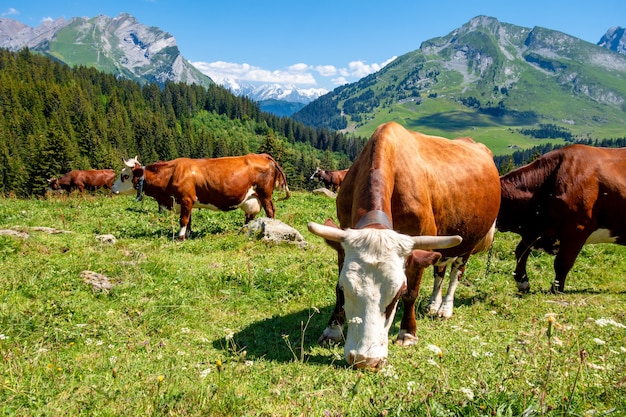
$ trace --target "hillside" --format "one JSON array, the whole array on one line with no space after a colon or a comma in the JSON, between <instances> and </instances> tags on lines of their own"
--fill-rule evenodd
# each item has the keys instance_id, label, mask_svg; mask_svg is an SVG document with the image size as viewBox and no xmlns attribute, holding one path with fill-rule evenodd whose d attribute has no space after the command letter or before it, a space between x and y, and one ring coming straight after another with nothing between
<instances>
[{"instance_id":1,"label":"hillside","mask_svg":"<svg viewBox=\"0 0 626 417\"><path fill-rule=\"evenodd\" d=\"M48 179L75 169L121 169L122 159L137 155L144 164L181 157L203 158L241 155L251 152L265 152L270 154L283 166L291 189L310 188L317 185L307 179L320 164L331 169L347 167L362 148L365 138L346 137L343 133L308 127L287 118L281 118L261 111L258 104L248 98L235 96L224 88L212 84L207 88L194 84L166 82L161 89L156 83L141 84L83 66L71 67L26 49L14 53L0 48L0 195L15 195L21 197L45 194Z\"/></svg>"},{"instance_id":2,"label":"hillside","mask_svg":"<svg viewBox=\"0 0 626 417\"><path fill-rule=\"evenodd\" d=\"M69 20L59 19L52 22L44 22L40 26L33 28L11 19L0 18L0 47L6 48L12 51L17 51L25 47L58 60L70 66L82 65L96 68L102 71L142 83L156 83L162 86L169 81L197 84L207 87L214 82L188 62L181 54L174 37L158 28L141 24L131 15L123 13L114 18L102 15L93 18L75 17Z\"/></svg>"},{"instance_id":3,"label":"hillside","mask_svg":"<svg viewBox=\"0 0 626 417\"><path fill-rule=\"evenodd\" d=\"M479 16L445 36L423 42L419 49L401 56L381 70L355 83L343 86L309 104L292 117L311 126L341 129L368 137L381 122L394 120L409 128L447 136L470 136L487 144L496 153L505 153L517 148L532 146L538 141L518 130L544 124L554 125L577 137L611 137L623 135L623 127L626 122L626 56L557 31L539 27L530 29L500 22L495 18Z\"/></svg>"}]
</instances>

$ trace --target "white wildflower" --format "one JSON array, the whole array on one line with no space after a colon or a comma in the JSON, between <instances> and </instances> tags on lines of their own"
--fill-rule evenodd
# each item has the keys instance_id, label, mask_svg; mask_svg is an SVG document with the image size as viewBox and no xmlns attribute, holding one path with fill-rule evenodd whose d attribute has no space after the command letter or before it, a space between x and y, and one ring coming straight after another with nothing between
<instances>
[{"instance_id":1,"label":"white wildflower","mask_svg":"<svg viewBox=\"0 0 626 417\"><path fill-rule=\"evenodd\" d=\"M8 338L9 337L4 334L0 334L0 340L7 340Z\"/></svg>"},{"instance_id":2,"label":"white wildflower","mask_svg":"<svg viewBox=\"0 0 626 417\"><path fill-rule=\"evenodd\" d=\"M93 340L91 338L87 338L85 341L85 345L87 345L88 346L93 344Z\"/></svg>"},{"instance_id":3,"label":"white wildflower","mask_svg":"<svg viewBox=\"0 0 626 417\"><path fill-rule=\"evenodd\" d=\"M101 340L97 340L96 342L96 346L100 346L103 345L104 342Z\"/></svg>"},{"instance_id":4,"label":"white wildflower","mask_svg":"<svg viewBox=\"0 0 626 417\"><path fill-rule=\"evenodd\" d=\"M608 325L610 325L621 328L626 328L624 324L617 322L612 319L602 318L595 320L595 323L602 327L604 327Z\"/></svg>"},{"instance_id":5,"label":"white wildflower","mask_svg":"<svg viewBox=\"0 0 626 417\"><path fill-rule=\"evenodd\" d=\"M464 387L459 390L466 396L469 401L472 401L474 398L474 394L472 389Z\"/></svg>"},{"instance_id":6,"label":"white wildflower","mask_svg":"<svg viewBox=\"0 0 626 417\"><path fill-rule=\"evenodd\" d=\"M210 372L211 374L211 368L208 368L200 372L200 377L201 379L205 379L208 375Z\"/></svg>"},{"instance_id":7,"label":"white wildflower","mask_svg":"<svg viewBox=\"0 0 626 417\"><path fill-rule=\"evenodd\" d=\"M118 359L117 356L111 356L109 359L110 364L113 365L117 362Z\"/></svg>"},{"instance_id":8,"label":"white wildflower","mask_svg":"<svg viewBox=\"0 0 626 417\"><path fill-rule=\"evenodd\" d=\"M392 365L388 365L383 368L381 373L387 378L398 379L398 376L395 370Z\"/></svg>"},{"instance_id":9,"label":"white wildflower","mask_svg":"<svg viewBox=\"0 0 626 417\"><path fill-rule=\"evenodd\" d=\"M604 345L607 343L603 340L598 338L594 338L593 340L596 344L600 345Z\"/></svg>"},{"instance_id":10,"label":"white wildflower","mask_svg":"<svg viewBox=\"0 0 626 417\"><path fill-rule=\"evenodd\" d=\"M350 324L362 324L363 322L363 320L359 317L354 317L347 322Z\"/></svg>"},{"instance_id":11,"label":"white wildflower","mask_svg":"<svg viewBox=\"0 0 626 417\"><path fill-rule=\"evenodd\" d=\"M247 360L244 362L245 366L250 367L254 365L254 361L251 360Z\"/></svg>"},{"instance_id":12,"label":"white wildflower","mask_svg":"<svg viewBox=\"0 0 626 417\"><path fill-rule=\"evenodd\" d=\"M427 345L427 349L428 349L436 355L440 357L442 357L443 354L441 349L437 346L432 344L428 344L430 345Z\"/></svg>"},{"instance_id":13,"label":"white wildflower","mask_svg":"<svg viewBox=\"0 0 626 417\"><path fill-rule=\"evenodd\" d=\"M415 381L408 381L407 384L407 391L410 393L414 393L416 384Z\"/></svg>"},{"instance_id":14,"label":"white wildflower","mask_svg":"<svg viewBox=\"0 0 626 417\"><path fill-rule=\"evenodd\" d=\"M75 327L82 328L83 328L87 326L87 324L85 323L80 323L75 325L77 326Z\"/></svg>"},{"instance_id":15,"label":"white wildflower","mask_svg":"<svg viewBox=\"0 0 626 417\"><path fill-rule=\"evenodd\" d=\"M480 356L481 355L477 352L476 351L472 351L471 353L472 357L475 357L476 358Z\"/></svg>"},{"instance_id":16,"label":"white wildflower","mask_svg":"<svg viewBox=\"0 0 626 417\"><path fill-rule=\"evenodd\" d=\"M182 327L181 329L181 333L189 333L190 331L190 329L186 327Z\"/></svg>"},{"instance_id":17,"label":"white wildflower","mask_svg":"<svg viewBox=\"0 0 626 417\"><path fill-rule=\"evenodd\" d=\"M488 351L483 354L486 357L491 357L495 355L491 352Z\"/></svg>"},{"instance_id":18,"label":"white wildflower","mask_svg":"<svg viewBox=\"0 0 626 417\"><path fill-rule=\"evenodd\" d=\"M234 332L228 329L226 329L227 332L224 339L228 341L233 339L234 337Z\"/></svg>"},{"instance_id":19,"label":"white wildflower","mask_svg":"<svg viewBox=\"0 0 626 417\"><path fill-rule=\"evenodd\" d=\"M620 350L624 353L626 353L626 347L620 347Z\"/></svg>"},{"instance_id":20,"label":"white wildflower","mask_svg":"<svg viewBox=\"0 0 626 417\"><path fill-rule=\"evenodd\" d=\"M437 362L432 359L428 359L427 362L428 363L431 365L438 367L439 367L439 364Z\"/></svg>"}]
</instances>

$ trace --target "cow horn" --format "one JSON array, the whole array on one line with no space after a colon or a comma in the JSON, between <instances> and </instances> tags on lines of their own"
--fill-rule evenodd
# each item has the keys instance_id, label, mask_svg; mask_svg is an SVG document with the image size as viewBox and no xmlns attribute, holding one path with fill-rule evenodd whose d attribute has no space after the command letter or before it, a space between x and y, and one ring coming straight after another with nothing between
<instances>
[{"instance_id":1,"label":"cow horn","mask_svg":"<svg viewBox=\"0 0 626 417\"><path fill-rule=\"evenodd\" d=\"M328 240L341 243L345 238L346 233L344 230L337 228L323 225L312 222L308 222L308 229L310 232Z\"/></svg>"},{"instance_id":2,"label":"cow horn","mask_svg":"<svg viewBox=\"0 0 626 417\"><path fill-rule=\"evenodd\" d=\"M138 161L137 158L139 156L135 156L135 158L132 158L128 160L124 160L124 163L127 167L132 168L133 168Z\"/></svg>"},{"instance_id":3,"label":"cow horn","mask_svg":"<svg viewBox=\"0 0 626 417\"><path fill-rule=\"evenodd\" d=\"M421 249L425 250L432 249L442 249L451 247L456 246L461 243L463 237L456 235L451 236L412 236L413 242L414 242L413 249Z\"/></svg>"}]
</instances>

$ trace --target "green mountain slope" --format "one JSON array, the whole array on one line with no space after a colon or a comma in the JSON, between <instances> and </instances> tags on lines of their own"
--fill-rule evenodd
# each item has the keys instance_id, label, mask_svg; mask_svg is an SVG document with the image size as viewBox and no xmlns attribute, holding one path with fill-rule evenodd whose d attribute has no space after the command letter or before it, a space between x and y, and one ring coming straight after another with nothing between
<instances>
[{"instance_id":1,"label":"green mountain slope","mask_svg":"<svg viewBox=\"0 0 626 417\"><path fill-rule=\"evenodd\" d=\"M297 120L318 127L337 128L367 136L382 122L394 120L409 128L446 136L470 136L487 144L496 153L505 153L516 147L531 147L538 140L522 134L519 129L548 124L559 127L576 137L609 137L622 135L626 117L626 56L556 31L538 27L530 29L500 22L495 18L479 16L447 35L424 42L419 49L401 56L381 70L355 83L343 86L311 103L293 116Z\"/></svg>"},{"instance_id":2,"label":"green mountain slope","mask_svg":"<svg viewBox=\"0 0 626 417\"><path fill-rule=\"evenodd\" d=\"M141 24L132 16L123 13L114 18L102 15L92 18L73 18L65 24L60 25L49 38L30 49L53 57L71 66L83 65L142 83L156 83L162 86L168 81L183 82L190 84L198 84L208 88L214 82L183 58L173 36L156 27L149 27Z\"/></svg>"}]
</instances>

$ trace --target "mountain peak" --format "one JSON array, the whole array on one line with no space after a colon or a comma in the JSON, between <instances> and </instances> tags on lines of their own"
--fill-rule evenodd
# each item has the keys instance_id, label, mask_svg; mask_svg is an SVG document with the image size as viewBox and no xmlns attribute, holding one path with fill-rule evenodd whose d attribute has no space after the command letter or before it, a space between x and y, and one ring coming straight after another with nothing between
<instances>
[{"instance_id":1,"label":"mountain peak","mask_svg":"<svg viewBox=\"0 0 626 417\"><path fill-rule=\"evenodd\" d=\"M153 82L163 85L166 81L183 82L208 86L214 82L183 58L172 35L156 27L150 27L139 23L136 18L127 13L121 13L115 19L102 14L92 18L86 17L75 17L67 21L61 18L54 21L46 21L37 27L33 28L11 19L0 19L0 46L14 51L27 47L32 50L51 56L71 66L78 65L88 66L140 82Z\"/></svg>"},{"instance_id":2,"label":"mountain peak","mask_svg":"<svg viewBox=\"0 0 626 417\"><path fill-rule=\"evenodd\" d=\"M598 45L606 48L618 53L622 54L626 54L626 29L622 27L616 26L610 28L602 37L598 43Z\"/></svg>"}]
</instances>

